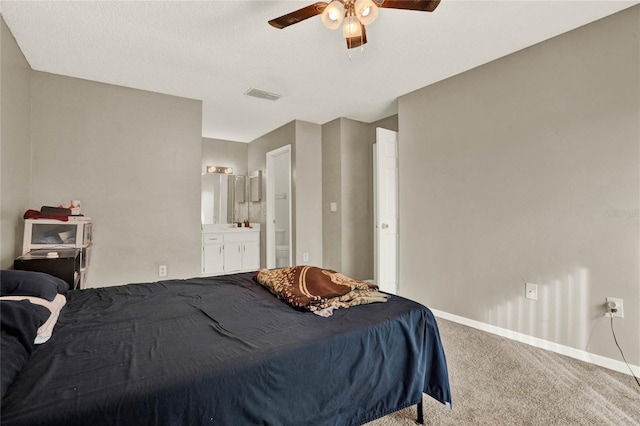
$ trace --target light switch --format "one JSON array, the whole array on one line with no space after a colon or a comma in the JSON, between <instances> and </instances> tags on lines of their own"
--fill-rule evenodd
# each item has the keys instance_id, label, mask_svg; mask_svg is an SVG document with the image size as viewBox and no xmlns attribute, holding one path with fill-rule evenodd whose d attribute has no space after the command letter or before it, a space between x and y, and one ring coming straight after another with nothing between
<instances>
[{"instance_id":1,"label":"light switch","mask_svg":"<svg viewBox=\"0 0 640 426\"><path fill-rule=\"evenodd\" d=\"M337 203L335 202L331 202L330 205L330 211L333 212L337 212Z\"/></svg>"},{"instance_id":2,"label":"light switch","mask_svg":"<svg viewBox=\"0 0 640 426\"><path fill-rule=\"evenodd\" d=\"M525 297L528 299L537 300L537 284L531 283L525 283Z\"/></svg>"}]
</instances>

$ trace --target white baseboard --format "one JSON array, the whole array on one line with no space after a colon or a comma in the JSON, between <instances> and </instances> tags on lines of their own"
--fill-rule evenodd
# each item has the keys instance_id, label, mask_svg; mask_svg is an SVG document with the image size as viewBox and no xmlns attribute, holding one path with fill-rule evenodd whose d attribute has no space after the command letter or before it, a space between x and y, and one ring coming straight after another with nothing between
<instances>
[{"instance_id":1,"label":"white baseboard","mask_svg":"<svg viewBox=\"0 0 640 426\"><path fill-rule=\"evenodd\" d=\"M432 309L431 310L435 316L441 318L504 337L573 358L626 374L631 375L629 368L624 362L591 353L528 335L463 317L456 315ZM636 377L640 377L640 366L629 365Z\"/></svg>"}]
</instances>

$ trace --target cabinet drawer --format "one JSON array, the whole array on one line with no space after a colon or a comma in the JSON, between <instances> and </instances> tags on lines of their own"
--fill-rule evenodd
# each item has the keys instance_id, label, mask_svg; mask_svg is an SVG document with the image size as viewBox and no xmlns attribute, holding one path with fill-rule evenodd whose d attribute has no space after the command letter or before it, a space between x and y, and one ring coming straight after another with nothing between
<instances>
[{"instance_id":1,"label":"cabinet drawer","mask_svg":"<svg viewBox=\"0 0 640 426\"><path fill-rule=\"evenodd\" d=\"M211 244L222 244L224 241L223 234L203 234L203 243L204 245Z\"/></svg>"},{"instance_id":2,"label":"cabinet drawer","mask_svg":"<svg viewBox=\"0 0 640 426\"><path fill-rule=\"evenodd\" d=\"M240 231L236 232L225 233L224 240L225 243L246 242L250 242L259 241L259 233L250 231Z\"/></svg>"}]
</instances>

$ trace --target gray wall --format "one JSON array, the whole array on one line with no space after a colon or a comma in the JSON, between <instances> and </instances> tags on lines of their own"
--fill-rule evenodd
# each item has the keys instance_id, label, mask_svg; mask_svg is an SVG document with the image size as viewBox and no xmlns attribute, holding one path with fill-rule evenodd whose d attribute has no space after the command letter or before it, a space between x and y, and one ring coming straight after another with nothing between
<instances>
[{"instance_id":1,"label":"gray wall","mask_svg":"<svg viewBox=\"0 0 640 426\"><path fill-rule=\"evenodd\" d=\"M322 207L323 251L324 267L338 271L342 271L342 204L341 191L342 173L341 158L341 118L322 125ZM337 203L337 212L331 212L329 205L333 202Z\"/></svg>"},{"instance_id":2,"label":"gray wall","mask_svg":"<svg viewBox=\"0 0 640 426\"><path fill-rule=\"evenodd\" d=\"M295 253L294 258L297 264L305 264L323 266L323 256L322 241L323 237L322 216L322 165L322 130L321 125L297 120L296 125L295 158L295 173L293 178L295 191L295 202L293 209L296 221L295 234ZM308 253L309 257L308 261L303 260L303 253Z\"/></svg>"},{"instance_id":3,"label":"gray wall","mask_svg":"<svg viewBox=\"0 0 640 426\"><path fill-rule=\"evenodd\" d=\"M372 147L375 142L375 128L381 127L397 131L397 116L392 116L370 124L343 118L336 119L322 126L322 155L323 169L322 173L323 185L322 197L323 243L324 266L341 272L356 279L373 279L373 154ZM333 202L337 202L337 212L331 212L329 206Z\"/></svg>"},{"instance_id":4,"label":"gray wall","mask_svg":"<svg viewBox=\"0 0 640 426\"><path fill-rule=\"evenodd\" d=\"M373 279L373 234L371 226L372 211L369 209L372 204L370 187L372 186L372 145L374 141L370 139L370 126L365 123L348 119L341 119L341 189L342 267L341 272L348 276L358 279Z\"/></svg>"},{"instance_id":5,"label":"gray wall","mask_svg":"<svg viewBox=\"0 0 640 426\"><path fill-rule=\"evenodd\" d=\"M0 147L1 169L0 183L1 187L0 208L1 213L0 240L1 268L6 269L12 266L14 257L21 255L23 223L22 216L29 207L31 163L31 131L30 127L31 117L30 95L31 69L1 16L0 19L0 85L1 101L0 108L1 116Z\"/></svg>"},{"instance_id":6,"label":"gray wall","mask_svg":"<svg viewBox=\"0 0 640 426\"><path fill-rule=\"evenodd\" d=\"M295 121L293 121L249 143L248 152L248 171L251 172L258 170L262 170L264 175L262 181L262 198L260 202L253 202L249 203L249 220L252 222L259 222L261 226L261 231L260 235L261 241L261 267L266 267L266 175L266 153L275 149L291 144L291 150L292 174L295 173L295 144L296 128ZM295 190L293 187L292 202L295 200ZM295 223L295 210L293 213L292 223Z\"/></svg>"},{"instance_id":7,"label":"gray wall","mask_svg":"<svg viewBox=\"0 0 640 426\"><path fill-rule=\"evenodd\" d=\"M30 204L34 206L64 204L73 199L81 199L84 213L92 217L95 223L93 259L88 279L90 287L103 286L158 279L158 264L168 264L168 278L184 278L198 275L200 270L200 178L202 145L201 128L201 102L149 92L34 71L32 75L32 182Z\"/></svg>"},{"instance_id":8,"label":"gray wall","mask_svg":"<svg viewBox=\"0 0 640 426\"><path fill-rule=\"evenodd\" d=\"M405 96L399 99L399 132L400 293L436 309L611 358L621 359L602 311L606 296L624 298L625 318L616 322L616 332L630 363L640 365L639 217L640 65L640 7L635 7ZM538 301L524 300L524 283L538 283Z\"/></svg>"},{"instance_id":9,"label":"gray wall","mask_svg":"<svg viewBox=\"0 0 640 426\"><path fill-rule=\"evenodd\" d=\"M206 166L225 166L232 167L234 175L247 175L248 144L238 142L207 138L202 138L202 157L201 161L202 167L201 173L206 173Z\"/></svg>"},{"instance_id":10,"label":"gray wall","mask_svg":"<svg viewBox=\"0 0 640 426\"><path fill-rule=\"evenodd\" d=\"M384 128L389 130L398 131L398 115L393 115L375 122L370 123L370 139L375 143L376 132L376 128L379 127Z\"/></svg>"},{"instance_id":11,"label":"gray wall","mask_svg":"<svg viewBox=\"0 0 640 426\"><path fill-rule=\"evenodd\" d=\"M321 164L318 160L321 148L321 125L295 120L249 143L248 152L248 172L259 170L266 171L266 153L273 150L291 144L292 192L292 256L294 265L302 263L302 253L309 253L309 261L304 263L322 265L323 261L322 242L322 222L320 213L321 201L317 196L322 190ZM252 222L261 222L261 266L266 268L266 173L263 177L263 197L261 202L249 204L249 217Z\"/></svg>"}]
</instances>

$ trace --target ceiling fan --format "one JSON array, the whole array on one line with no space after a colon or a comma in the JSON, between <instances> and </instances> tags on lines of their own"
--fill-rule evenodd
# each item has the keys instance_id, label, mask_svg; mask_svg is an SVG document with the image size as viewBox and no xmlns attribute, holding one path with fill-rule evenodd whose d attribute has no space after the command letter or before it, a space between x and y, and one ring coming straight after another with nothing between
<instances>
[{"instance_id":1,"label":"ceiling fan","mask_svg":"<svg viewBox=\"0 0 640 426\"><path fill-rule=\"evenodd\" d=\"M281 29L320 14L322 21L328 29L337 29L344 20L343 35L349 49L364 45L367 41L365 26L371 24L377 17L379 8L389 8L431 12L435 10L441 0L334 0L330 2L317 2L303 8L268 21L275 28Z\"/></svg>"}]
</instances>

